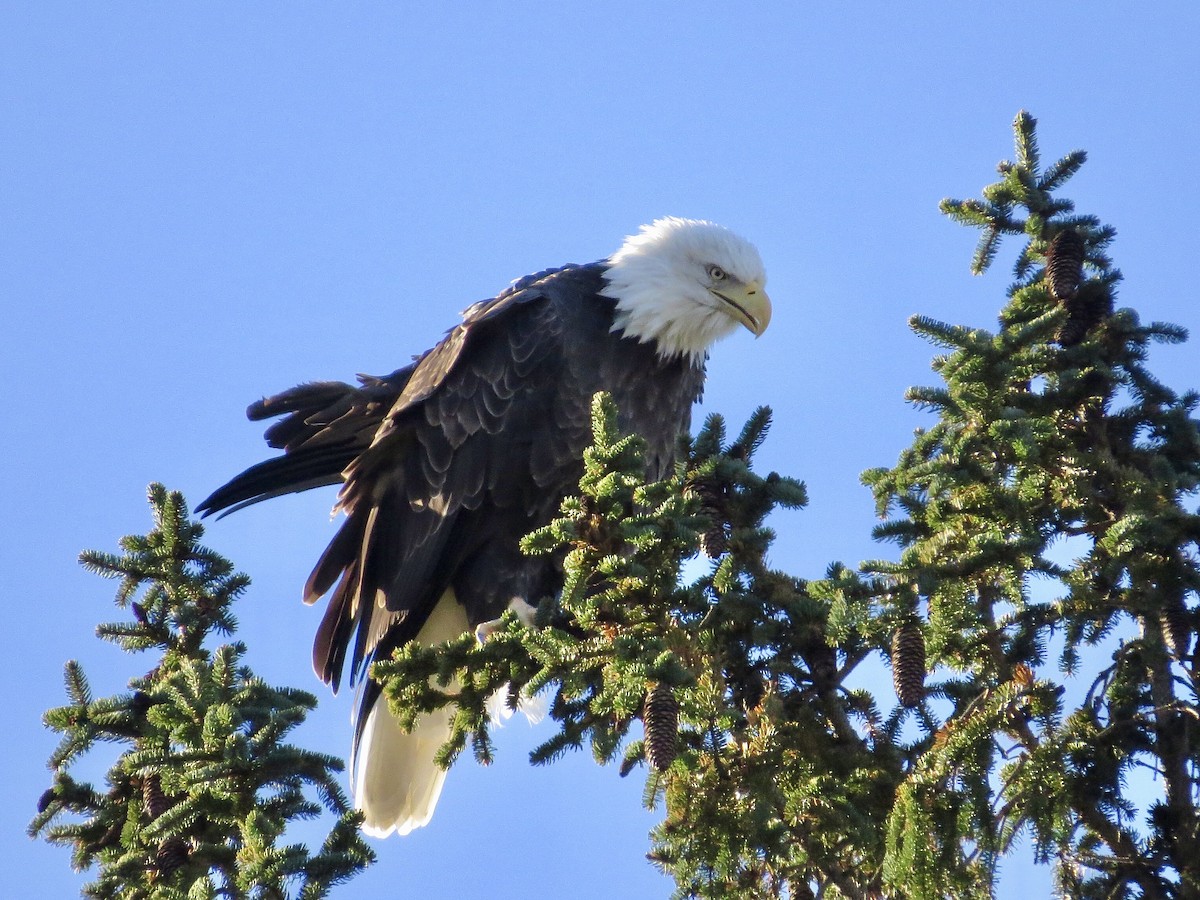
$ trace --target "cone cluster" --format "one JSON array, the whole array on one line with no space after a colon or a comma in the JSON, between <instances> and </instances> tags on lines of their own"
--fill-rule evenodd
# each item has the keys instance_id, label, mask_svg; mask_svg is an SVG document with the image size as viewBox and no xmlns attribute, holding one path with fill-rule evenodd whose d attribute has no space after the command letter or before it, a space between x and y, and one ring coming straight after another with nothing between
<instances>
[{"instance_id":1,"label":"cone cluster","mask_svg":"<svg viewBox=\"0 0 1200 900\"><path fill-rule=\"evenodd\" d=\"M1108 287L1101 281L1094 279L1085 282L1083 275L1083 265L1086 258L1086 242L1076 229L1068 228L1055 236L1045 254L1045 279L1050 295L1067 309L1068 317L1056 338L1063 347L1070 347L1079 344L1095 326L1112 313L1113 301Z\"/></svg>"},{"instance_id":2,"label":"cone cluster","mask_svg":"<svg viewBox=\"0 0 1200 900\"><path fill-rule=\"evenodd\" d=\"M838 672L837 655L835 650L827 643L822 634L808 646L803 653L803 657L814 683L820 690L836 682Z\"/></svg>"},{"instance_id":3,"label":"cone cluster","mask_svg":"<svg viewBox=\"0 0 1200 900\"><path fill-rule=\"evenodd\" d=\"M155 855L155 865L159 873L167 875L178 869L186 863L188 855L188 845L180 836L171 836L162 843ZM156 773L143 779L142 786L144 806L151 820L157 819L171 807L171 803L162 792L160 779Z\"/></svg>"},{"instance_id":4,"label":"cone cluster","mask_svg":"<svg viewBox=\"0 0 1200 900\"><path fill-rule=\"evenodd\" d=\"M652 769L659 772L666 770L674 760L677 753L679 706L671 686L659 682L649 691L644 706L643 717L646 757Z\"/></svg>"}]
</instances>

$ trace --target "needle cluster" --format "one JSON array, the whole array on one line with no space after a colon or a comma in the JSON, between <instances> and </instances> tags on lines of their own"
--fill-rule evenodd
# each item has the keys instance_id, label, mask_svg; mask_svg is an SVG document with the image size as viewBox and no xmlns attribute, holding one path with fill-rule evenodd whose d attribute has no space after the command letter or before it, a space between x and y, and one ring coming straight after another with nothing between
<instances>
[{"instance_id":1,"label":"needle cluster","mask_svg":"<svg viewBox=\"0 0 1200 900\"><path fill-rule=\"evenodd\" d=\"M151 671L130 681L128 692L97 699L79 663L66 665L68 704L46 712L46 725L63 736L50 761L54 782L42 795L29 833L71 848L77 869L99 868L98 878L84 889L85 896L135 898L318 898L374 861L336 780L344 765L338 759L287 744L284 739L317 703L310 693L267 685L241 663L246 649L239 641L206 648L212 633L229 635L235 627L231 606L249 583L228 561L199 543L203 527L191 520L181 495L156 484L149 491L156 526L150 533L123 538L121 554L86 552L82 564L104 577L121 579L116 603L133 618L99 626L98 635L132 653L151 651L159 655ZM313 854L303 844L282 844L288 824L317 816L325 809L339 817L320 850ZM71 767L100 743L120 748L101 788L74 778Z\"/></svg>"}]
</instances>

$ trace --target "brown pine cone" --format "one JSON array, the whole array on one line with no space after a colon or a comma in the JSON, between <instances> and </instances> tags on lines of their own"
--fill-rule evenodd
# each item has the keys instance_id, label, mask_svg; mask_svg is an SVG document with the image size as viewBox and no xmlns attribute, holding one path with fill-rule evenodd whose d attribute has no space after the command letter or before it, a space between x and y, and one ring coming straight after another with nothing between
<instances>
[{"instance_id":1,"label":"brown pine cone","mask_svg":"<svg viewBox=\"0 0 1200 900\"><path fill-rule=\"evenodd\" d=\"M1090 331L1113 312L1113 298L1107 285L1097 280L1090 280L1081 286L1064 304L1068 312L1068 319L1061 327L1057 341L1065 348L1081 343Z\"/></svg>"},{"instance_id":2,"label":"brown pine cone","mask_svg":"<svg viewBox=\"0 0 1200 900\"><path fill-rule=\"evenodd\" d=\"M907 708L913 708L920 704L924 696L924 683L926 671L925 643L919 622L914 618L910 618L896 630L893 636L891 648L894 688L900 703Z\"/></svg>"},{"instance_id":3,"label":"brown pine cone","mask_svg":"<svg viewBox=\"0 0 1200 900\"><path fill-rule=\"evenodd\" d=\"M1163 606L1158 615L1165 645L1170 653L1177 659L1183 659L1188 652L1191 642L1192 632L1191 617L1181 598L1174 598Z\"/></svg>"},{"instance_id":4,"label":"brown pine cone","mask_svg":"<svg viewBox=\"0 0 1200 900\"><path fill-rule=\"evenodd\" d=\"M652 769L659 772L666 770L674 760L677 754L679 705L670 686L659 682L649 691L644 706L643 717L646 757Z\"/></svg>"},{"instance_id":5,"label":"brown pine cone","mask_svg":"<svg viewBox=\"0 0 1200 900\"><path fill-rule=\"evenodd\" d=\"M164 841L156 854L155 861L155 866L160 874L168 875L175 871L185 864L189 854L188 845L183 839L177 836L173 836Z\"/></svg>"},{"instance_id":6,"label":"brown pine cone","mask_svg":"<svg viewBox=\"0 0 1200 900\"><path fill-rule=\"evenodd\" d=\"M1045 254L1045 263L1046 281L1052 296L1058 301L1066 301L1074 297L1082 281L1082 269L1086 248L1083 238L1076 230L1069 228L1056 235Z\"/></svg>"},{"instance_id":7,"label":"brown pine cone","mask_svg":"<svg viewBox=\"0 0 1200 900\"><path fill-rule=\"evenodd\" d=\"M701 514L709 518L712 524L700 536L700 549L710 558L715 559L728 549L728 536L725 521L726 515L724 493L718 486L709 481L700 481L689 486L690 493L698 499Z\"/></svg>"},{"instance_id":8,"label":"brown pine cone","mask_svg":"<svg viewBox=\"0 0 1200 900\"><path fill-rule=\"evenodd\" d=\"M155 856L155 867L160 874L168 875L186 863L189 852L187 843L180 836L173 836L166 839L159 848ZM173 805L162 791L160 777L156 774L152 774L142 780L143 799L146 811L151 821L158 818Z\"/></svg>"},{"instance_id":9,"label":"brown pine cone","mask_svg":"<svg viewBox=\"0 0 1200 900\"><path fill-rule=\"evenodd\" d=\"M162 791L160 777L156 774L152 774L142 780L143 801L150 819L155 820L164 813L171 806Z\"/></svg>"}]
</instances>

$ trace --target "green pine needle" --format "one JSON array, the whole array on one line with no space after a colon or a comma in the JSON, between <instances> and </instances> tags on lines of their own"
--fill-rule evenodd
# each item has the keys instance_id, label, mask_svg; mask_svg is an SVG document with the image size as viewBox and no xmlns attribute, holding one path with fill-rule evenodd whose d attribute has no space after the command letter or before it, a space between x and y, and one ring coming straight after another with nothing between
<instances>
[{"instance_id":1,"label":"green pine needle","mask_svg":"<svg viewBox=\"0 0 1200 900\"><path fill-rule=\"evenodd\" d=\"M71 848L76 868L98 868L98 878L84 889L91 896L287 896L320 897L374 860L353 826L357 821L337 783L342 761L282 742L316 704L310 693L267 686L241 662L247 650L239 641L207 649L210 635L231 632L235 623L229 608L249 584L226 560L197 543L203 530L189 519L183 496L152 484L149 493L156 528L148 534L122 539L123 554L88 552L80 558L87 569L120 580L117 604L132 611L134 620L102 625L98 632L132 652L159 651L161 659L148 675L130 681L131 693L94 700L82 669L73 661L66 666L67 691L73 705L48 711L45 723L63 736L50 762L57 772L53 786L43 794L29 833ZM73 779L67 769L98 740L123 748L101 791ZM340 817L324 848L314 855L301 845L277 846L289 822L315 817L324 809ZM319 803L305 798L308 789L316 792Z\"/></svg>"}]
</instances>

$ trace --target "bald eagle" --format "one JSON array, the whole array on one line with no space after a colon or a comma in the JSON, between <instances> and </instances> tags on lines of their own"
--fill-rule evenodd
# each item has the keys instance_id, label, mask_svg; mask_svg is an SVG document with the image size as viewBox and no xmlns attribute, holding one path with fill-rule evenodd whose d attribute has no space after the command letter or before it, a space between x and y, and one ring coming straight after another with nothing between
<instances>
[{"instance_id":1,"label":"bald eagle","mask_svg":"<svg viewBox=\"0 0 1200 900\"><path fill-rule=\"evenodd\" d=\"M643 227L606 260L543 271L519 280L494 298L473 304L439 344L389 376L359 376L359 386L336 382L307 383L256 402L247 409L251 421L283 416L266 430L267 444L285 452L236 476L199 505L202 513L228 512L283 494L341 483L335 509L345 518L306 582L304 601L331 598L312 647L315 672L336 691L348 657L351 682L363 681L355 717L350 782L368 834L382 837L428 824L445 778L433 754L450 735L450 711L425 716L411 734L401 730L365 669L410 641L441 643L474 628L479 635L509 607L527 613L559 589L562 575L554 561L521 554L519 538L553 518L564 496L578 489L583 451L590 441L590 403L598 390L613 395L623 429L646 438L648 477L661 479L670 470L678 437L689 428L691 406L701 395L709 346L741 325L761 336L771 316L764 268L756 248L725 228L705 221L666 217Z\"/></svg>"}]
</instances>

